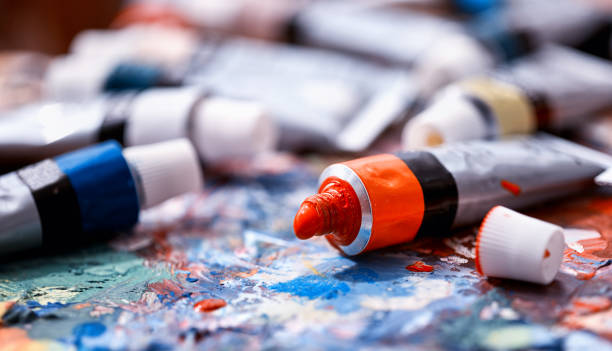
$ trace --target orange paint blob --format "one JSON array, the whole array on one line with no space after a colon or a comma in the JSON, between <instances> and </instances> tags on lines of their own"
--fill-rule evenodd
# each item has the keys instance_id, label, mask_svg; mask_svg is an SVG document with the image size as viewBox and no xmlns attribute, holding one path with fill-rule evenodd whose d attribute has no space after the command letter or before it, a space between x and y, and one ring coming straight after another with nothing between
<instances>
[{"instance_id":1,"label":"orange paint blob","mask_svg":"<svg viewBox=\"0 0 612 351\"><path fill-rule=\"evenodd\" d=\"M329 177L321 186L318 194L309 197L303 202L294 219L294 232L299 239L308 239L314 236L331 234L335 242L340 245L347 245L351 243L357 235L361 222L361 211L358 197L350 184L343 180L333 177Z\"/></svg>"},{"instance_id":2,"label":"orange paint blob","mask_svg":"<svg viewBox=\"0 0 612 351\"><path fill-rule=\"evenodd\" d=\"M412 265L406 266L406 269L413 272L431 272L434 270L433 266L423 263L425 262L419 261L415 261Z\"/></svg>"},{"instance_id":3,"label":"orange paint blob","mask_svg":"<svg viewBox=\"0 0 612 351\"><path fill-rule=\"evenodd\" d=\"M516 184L506 180L501 180L500 184L503 188L511 193L515 196L516 196L520 195L521 191L521 190L520 186Z\"/></svg>"},{"instance_id":4,"label":"orange paint blob","mask_svg":"<svg viewBox=\"0 0 612 351\"><path fill-rule=\"evenodd\" d=\"M195 304L194 305L194 310L198 312L211 312L218 309L225 307L227 304L225 300L221 299L206 299L200 301Z\"/></svg>"}]
</instances>

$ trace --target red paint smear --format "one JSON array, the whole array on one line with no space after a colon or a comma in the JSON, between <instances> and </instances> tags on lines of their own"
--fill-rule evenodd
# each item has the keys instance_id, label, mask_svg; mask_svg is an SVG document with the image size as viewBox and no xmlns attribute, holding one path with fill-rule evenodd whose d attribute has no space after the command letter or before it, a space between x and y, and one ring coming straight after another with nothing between
<instances>
[{"instance_id":1,"label":"red paint smear","mask_svg":"<svg viewBox=\"0 0 612 351\"><path fill-rule=\"evenodd\" d=\"M506 180L501 180L500 184L503 188L511 193L515 196L517 196L521 193L521 189L519 185L516 184Z\"/></svg>"},{"instance_id":2,"label":"red paint smear","mask_svg":"<svg viewBox=\"0 0 612 351\"><path fill-rule=\"evenodd\" d=\"M431 272L434 270L433 266L423 263L425 262L419 261L415 261L412 265L406 266L406 269L413 272Z\"/></svg>"},{"instance_id":3,"label":"red paint smear","mask_svg":"<svg viewBox=\"0 0 612 351\"><path fill-rule=\"evenodd\" d=\"M594 193L571 197L553 206L542 206L536 211L529 211L528 215L566 227L588 229L597 231L601 234L602 238L586 239L577 242L584 248L583 253L569 248L565 250L561 271L574 276L581 280L587 280L594 277L598 268L602 267L596 263L612 259L612 245L607 244L612 241L612 199L606 193Z\"/></svg>"},{"instance_id":4,"label":"red paint smear","mask_svg":"<svg viewBox=\"0 0 612 351\"><path fill-rule=\"evenodd\" d=\"M564 316L560 324L572 329L588 329L602 336L610 338L612 334L608 321L610 320L612 311L611 312L612 302L608 297L602 296L586 296L574 298L570 303L568 309L564 311Z\"/></svg>"},{"instance_id":5,"label":"red paint smear","mask_svg":"<svg viewBox=\"0 0 612 351\"><path fill-rule=\"evenodd\" d=\"M183 292L182 287L175 282L170 280L166 280L159 282L149 284L148 286L151 291L159 295L168 295L181 296Z\"/></svg>"},{"instance_id":6,"label":"red paint smear","mask_svg":"<svg viewBox=\"0 0 612 351\"><path fill-rule=\"evenodd\" d=\"M599 312L606 310L612 307L612 302L608 297L602 296L590 296L588 297L580 297L573 299L572 304L572 313L577 314L587 314Z\"/></svg>"},{"instance_id":7,"label":"red paint smear","mask_svg":"<svg viewBox=\"0 0 612 351\"><path fill-rule=\"evenodd\" d=\"M211 312L218 309L225 307L227 304L225 300L221 299L206 299L200 301L195 304L194 305L194 310L198 312Z\"/></svg>"}]
</instances>

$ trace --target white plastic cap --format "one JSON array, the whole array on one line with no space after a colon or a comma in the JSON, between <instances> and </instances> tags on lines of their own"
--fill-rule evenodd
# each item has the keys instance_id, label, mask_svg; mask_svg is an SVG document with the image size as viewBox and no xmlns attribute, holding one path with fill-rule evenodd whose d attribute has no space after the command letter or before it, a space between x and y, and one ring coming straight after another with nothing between
<instances>
[{"instance_id":1,"label":"white plastic cap","mask_svg":"<svg viewBox=\"0 0 612 351\"><path fill-rule=\"evenodd\" d=\"M136 96L132 104L130 115L127 121L124 138L127 146L149 144L188 136L188 123L191 111L198 100L203 94L199 89L191 88L157 88L144 91Z\"/></svg>"},{"instance_id":2,"label":"white plastic cap","mask_svg":"<svg viewBox=\"0 0 612 351\"><path fill-rule=\"evenodd\" d=\"M61 57L55 58L48 67L44 82L45 94L48 97L54 99L83 99L98 95L101 91L104 84L108 76L117 63L116 60L106 57L101 57L74 55L68 55Z\"/></svg>"},{"instance_id":3,"label":"white plastic cap","mask_svg":"<svg viewBox=\"0 0 612 351\"><path fill-rule=\"evenodd\" d=\"M272 150L276 147L278 140L278 130L275 123L260 104L253 102L217 97L210 97L196 107L192 135L193 141L204 160L213 161L230 158L248 158L264 152Z\"/></svg>"},{"instance_id":4,"label":"white plastic cap","mask_svg":"<svg viewBox=\"0 0 612 351\"><path fill-rule=\"evenodd\" d=\"M477 270L482 274L487 276L519 280L542 284L550 284L559 270L565 245L562 227L524 215L501 206L495 206L486 216L480 228L476 245L476 260Z\"/></svg>"},{"instance_id":5,"label":"white plastic cap","mask_svg":"<svg viewBox=\"0 0 612 351\"><path fill-rule=\"evenodd\" d=\"M186 139L177 139L144 146L127 147L122 153L137 175L135 176L140 185L141 197L144 201L142 208L147 208L184 193L201 191L203 184L203 178L197 155L190 141Z\"/></svg>"},{"instance_id":6,"label":"white plastic cap","mask_svg":"<svg viewBox=\"0 0 612 351\"><path fill-rule=\"evenodd\" d=\"M408 122L405 126L402 135L402 146L406 150L437 146L446 143L475 139L483 139L488 135L487 125L480 112L460 91L460 87L450 86L440 93L427 108Z\"/></svg>"},{"instance_id":7,"label":"white plastic cap","mask_svg":"<svg viewBox=\"0 0 612 351\"><path fill-rule=\"evenodd\" d=\"M184 64L191 56L197 47L199 39L195 33L186 29L155 25L135 25L119 30L87 30L79 33L71 43L70 51L75 54L99 57L107 57L116 59L130 60L170 66Z\"/></svg>"},{"instance_id":8,"label":"white plastic cap","mask_svg":"<svg viewBox=\"0 0 612 351\"><path fill-rule=\"evenodd\" d=\"M446 35L438 40L434 41L422 55L420 55L415 63L415 72L419 88L421 89L420 93L423 98L428 98L435 94L438 90L448 84L473 74L480 73L493 67L495 63L493 55L475 39L464 33L459 32Z\"/></svg>"},{"instance_id":9,"label":"white plastic cap","mask_svg":"<svg viewBox=\"0 0 612 351\"><path fill-rule=\"evenodd\" d=\"M199 101L202 95L200 90L192 88L165 88L145 91L135 99L126 127L125 141L127 145L142 145L182 137L189 137L194 144L202 160L212 162L230 158L249 157L271 150L276 146L278 135L276 126L260 105L254 102L211 96Z\"/></svg>"}]
</instances>

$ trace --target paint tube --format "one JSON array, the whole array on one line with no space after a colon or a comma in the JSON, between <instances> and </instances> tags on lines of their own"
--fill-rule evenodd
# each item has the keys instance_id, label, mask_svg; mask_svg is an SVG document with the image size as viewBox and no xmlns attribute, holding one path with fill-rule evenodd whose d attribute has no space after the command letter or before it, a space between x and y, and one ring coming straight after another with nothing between
<instances>
[{"instance_id":1,"label":"paint tube","mask_svg":"<svg viewBox=\"0 0 612 351\"><path fill-rule=\"evenodd\" d=\"M372 0L372 2L378 6L384 6L396 8L404 8L444 14L452 13L465 14L473 16L489 11L496 10L503 6L504 1L498 0Z\"/></svg>"},{"instance_id":2,"label":"paint tube","mask_svg":"<svg viewBox=\"0 0 612 351\"><path fill-rule=\"evenodd\" d=\"M606 111L602 113L598 113L594 119L578 126L572 131L572 135L581 142L594 148L600 149L608 153L612 154L612 111Z\"/></svg>"},{"instance_id":3,"label":"paint tube","mask_svg":"<svg viewBox=\"0 0 612 351\"><path fill-rule=\"evenodd\" d=\"M46 102L28 106L4 114L0 119L0 167L10 169L106 140L115 140L126 146L143 145L183 137L191 139L202 161L209 163L234 158L248 158L275 148L277 137L276 126L260 105L246 100L228 99L197 88L157 88L138 93L128 93L112 95L89 101L75 102Z\"/></svg>"},{"instance_id":4,"label":"paint tube","mask_svg":"<svg viewBox=\"0 0 612 351\"><path fill-rule=\"evenodd\" d=\"M172 197L188 192L200 191L202 184L202 177L195 151L187 139L178 139L172 141L122 150L118 143L110 141L39 162L0 177L0 254L5 255L11 253L43 247L48 248L61 248L102 238L108 233L129 230L137 223L140 209L156 205Z\"/></svg>"},{"instance_id":5,"label":"paint tube","mask_svg":"<svg viewBox=\"0 0 612 351\"><path fill-rule=\"evenodd\" d=\"M417 57L423 52L438 38L461 30L461 26L457 22L416 12L406 11L398 11L379 7L365 6L349 2L335 1L316 1L299 11L292 20L291 27L293 41L300 44L338 50L371 58L388 63L406 66L412 65Z\"/></svg>"},{"instance_id":6,"label":"paint tube","mask_svg":"<svg viewBox=\"0 0 612 351\"><path fill-rule=\"evenodd\" d=\"M235 1L217 0L195 1L173 1L172 6L139 3L127 7L115 21L123 25L145 21L151 22L147 15L153 11L166 12L169 16L180 14L185 18L184 22L191 23L205 33L223 33L261 39L290 42L298 44L337 50L353 54L357 54L389 63L406 65L412 63L417 55L427 47L435 37L447 32L459 30L460 26L457 22L447 19L413 11L397 11L366 1L333 1L241 0Z\"/></svg>"},{"instance_id":7,"label":"paint tube","mask_svg":"<svg viewBox=\"0 0 612 351\"><path fill-rule=\"evenodd\" d=\"M409 73L367 61L328 51L242 39L220 41L209 41L200 43L185 69L181 80L184 85L204 87L222 96L251 99L264 105L281 130L280 145L283 149L306 149L360 151L364 149L391 123L401 117L414 98L415 88ZM95 50L103 50L101 44L112 40L101 40L100 45L86 44L84 38L78 46L88 48L85 63ZM72 91L81 91L81 81L71 81L59 90ZM117 54L124 58L132 55L120 49L112 49L125 54ZM106 34L112 36L114 31ZM125 45L115 45L120 48Z\"/></svg>"},{"instance_id":8,"label":"paint tube","mask_svg":"<svg viewBox=\"0 0 612 351\"><path fill-rule=\"evenodd\" d=\"M416 61L414 67L422 98L428 99L439 89L459 79L484 72L501 63L509 62L531 52L545 43L553 42L568 45L578 45L589 37L597 32L598 28L605 26L605 17L593 7L579 1L565 0L552 2L547 1L520 0L510 2L500 11L493 11L470 21L464 31L449 32L442 36L436 37Z\"/></svg>"},{"instance_id":9,"label":"paint tube","mask_svg":"<svg viewBox=\"0 0 612 351\"><path fill-rule=\"evenodd\" d=\"M515 209L524 208L592 187L594 178L612 165L612 158L594 151L548 135L539 135L498 142L476 141L455 144L450 146L400 153L396 155L386 154L362 158L331 165L324 170L319 179L319 193L306 199L297 214L294 223L295 234L302 240L316 235L325 235L332 245L349 255L410 241L418 236L444 234L454 228L476 223L494 206L501 205Z\"/></svg>"},{"instance_id":10,"label":"paint tube","mask_svg":"<svg viewBox=\"0 0 612 351\"><path fill-rule=\"evenodd\" d=\"M365 148L392 122L400 118L414 97L414 87L409 75L401 71L332 52L245 40L230 40L217 45L203 46L202 64L195 64L195 68L187 78L186 84L206 87L225 96L249 98L260 102L266 106L281 128L280 144L282 148L299 149L303 148L336 149L348 151L359 151Z\"/></svg>"},{"instance_id":11,"label":"paint tube","mask_svg":"<svg viewBox=\"0 0 612 351\"><path fill-rule=\"evenodd\" d=\"M532 55L520 60L508 67L500 69L488 76L471 78L451 85L441 91L423 111L407 123L403 135L403 145L407 148L438 145L442 143L473 139L494 139L511 134L533 133L536 129L560 130L580 124L586 115L610 106L612 93L612 64L607 61L566 48L549 45Z\"/></svg>"},{"instance_id":12,"label":"paint tube","mask_svg":"<svg viewBox=\"0 0 612 351\"><path fill-rule=\"evenodd\" d=\"M39 53L29 52L12 52L8 52L0 53L0 111L7 110L40 99L42 95L44 73L51 58Z\"/></svg>"}]
</instances>

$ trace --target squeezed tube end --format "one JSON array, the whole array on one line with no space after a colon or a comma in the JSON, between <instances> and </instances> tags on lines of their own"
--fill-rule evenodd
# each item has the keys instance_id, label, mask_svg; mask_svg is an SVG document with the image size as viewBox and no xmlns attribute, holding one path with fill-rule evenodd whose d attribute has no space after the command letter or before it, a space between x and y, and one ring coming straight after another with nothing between
<instances>
[{"instance_id":1,"label":"squeezed tube end","mask_svg":"<svg viewBox=\"0 0 612 351\"><path fill-rule=\"evenodd\" d=\"M355 192L348 183L340 179L332 178L323 183L319 193L309 197L303 202L294 219L294 230L296 237L303 240L308 239L314 236L327 235L331 235L331 238L336 245L348 245L354 240L358 233L361 223L361 209L359 204L359 200Z\"/></svg>"}]
</instances>

